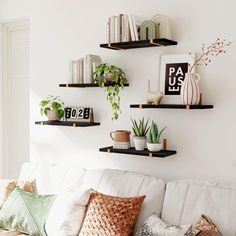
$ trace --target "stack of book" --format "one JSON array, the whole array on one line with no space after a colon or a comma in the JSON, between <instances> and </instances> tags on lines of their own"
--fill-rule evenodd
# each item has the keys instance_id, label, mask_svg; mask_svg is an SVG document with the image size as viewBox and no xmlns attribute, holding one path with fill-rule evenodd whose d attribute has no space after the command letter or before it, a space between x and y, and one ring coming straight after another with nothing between
<instances>
[{"instance_id":1,"label":"stack of book","mask_svg":"<svg viewBox=\"0 0 236 236\"><path fill-rule=\"evenodd\" d=\"M77 84L81 84L88 83L88 84L93 83L94 78L93 74L95 71L96 67L102 63L101 57L97 55L92 55L90 54L85 57L86 58L82 58L75 60L71 60L70 63L70 68L69 83Z\"/></svg>"},{"instance_id":2,"label":"stack of book","mask_svg":"<svg viewBox=\"0 0 236 236\"><path fill-rule=\"evenodd\" d=\"M117 16L113 16L109 17L109 20L107 24L107 42L110 43L124 42L133 41L137 41L140 39L139 34L139 28L143 21L144 20L139 17L138 17L133 14L120 14Z\"/></svg>"}]
</instances>

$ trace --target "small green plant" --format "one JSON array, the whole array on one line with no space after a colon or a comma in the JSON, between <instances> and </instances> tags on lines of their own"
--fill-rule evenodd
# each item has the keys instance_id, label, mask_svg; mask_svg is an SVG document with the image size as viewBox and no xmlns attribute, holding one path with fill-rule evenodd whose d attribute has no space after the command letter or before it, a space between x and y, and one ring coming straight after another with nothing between
<instances>
[{"instance_id":1,"label":"small green plant","mask_svg":"<svg viewBox=\"0 0 236 236\"><path fill-rule=\"evenodd\" d=\"M61 119L63 117L64 113L64 107L63 109L64 103L60 97L58 96L49 95L48 97L40 102L40 109L41 115L46 115L46 117L49 110L55 111L58 119Z\"/></svg>"},{"instance_id":2,"label":"small green plant","mask_svg":"<svg viewBox=\"0 0 236 236\"><path fill-rule=\"evenodd\" d=\"M148 127L149 119L145 122L144 118L140 119L138 123L135 119L132 119L131 117L132 125L133 125L132 128L135 135L136 136L142 137L146 136L146 135L148 132L150 127L149 126Z\"/></svg>"},{"instance_id":3,"label":"small green plant","mask_svg":"<svg viewBox=\"0 0 236 236\"><path fill-rule=\"evenodd\" d=\"M148 143L160 143L160 139L163 132L166 128L165 126L162 130L159 131L158 127L156 123L152 121L152 123L147 137L148 139Z\"/></svg>"},{"instance_id":4,"label":"small green plant","mask_svg":"<svg viewBox=\"0 0 236 236\"><path fill-rule=\"evenodd\" d=\"M118 120L121 113L120 102L120 89L124 89L124 85L127 81L126 76L122 69L117 67L114 65L109 65L105 63L106 64L100 64L100 65L96 67L96 69L94 73L94 82L98 84L100 88L104 88L105 87L105 91L107 92L107 99L111 105L112 109L112 120ZM109 83L109 86L104 86Z\"/></svg>"}]
</instances>

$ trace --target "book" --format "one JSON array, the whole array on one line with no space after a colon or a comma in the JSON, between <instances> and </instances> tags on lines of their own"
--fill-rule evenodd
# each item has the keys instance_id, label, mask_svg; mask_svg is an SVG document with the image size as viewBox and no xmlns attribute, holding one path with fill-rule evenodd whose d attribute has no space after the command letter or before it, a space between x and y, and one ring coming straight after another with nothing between
<instances>
[{"instance_id":1,"label":"book","mask_svg":"<svg viewBox=\"0 0 236 236\"><path fill-rule=\"evenodd\" d=\"M115 35L114 37L115 41L113 42L119 42L120 34L120 26L119 17L117 16L115 16L114 20L115 24L114 22L115 29L115 33L114 31Z\"/></svg>"},{"instance_id":2,"label":"book","mask_svg":"<svg viewBox=\"0 0 236 236\"><path fill-rule=\"evenodd\" d=\"M129 22L128 15L125 15L124 18L124 28L125 26L124 31L124 42L132 41L131 40L131 35L130 31Z\"/></svg>"},{"instance_id":3,"label":"book","mask_svg":"<svg viewBox=\"0 0 236 236\"><path fill-rule=\"evenodd\" d=\"M132 18L134 33L134 37L136 41L138 41L140 37L139 36L139 30L141 25L143 21L144 20L140 17L133 14L132 13Z\"/></svg>"},{"instance_id":4,"label":"book","mask_svg":"<svg viewBox=\"0 0 236 236\"><path fill-rule=\"evenodd\" d=\"M95 64L95 67L100 64L101 64L102 61L101 60L100 56L96 55L93 55L89 54L86 56L87 62L87 79L88 83L93 83L94 76L93 75L93 67Z\"/></svg>"},{"instance_id":5,"label":"book","mask_svg":"<svg viewBox=\"0 0 236 236\"><path fill-rule=\"evenodd\" d=\"M111 43L110 34L110 21L108 21L106 27L106 34L107 42L110 43Z\"/></svg>"},{"instance_id":6,"label":"book","mask_svg":"<svg viewBox=\"0 0 236 236\"><path fill-rule=\"evenodd\" d=\"M78 76L78 80L77 78L78 82L78 83L82 84L83 82L83 59L78 59L77 62L77 66Z\"/></svg>"},{"instance_id":7,"label":"book","mask_svg":"<svg viewBox=\"0 0 236 236\"><path fill-rule=\"evenodd\" d=\"M109 19L109 30L110 28L109 32L110 38L110 43L114 43L115 41L115 16L111 16Z\"/></svg>"},{"instance_id":8,"label":"book","mask_svg":"<svg viewBox=\"0 0 236 236\"><path fill-rule=\"evenodd\" d=\"M129 27L131 36L131 40L134 41L136 40L135 36L134 27L133 18L132 14L128 14Z\"/></svg>"},{"instance_id":9,"label":"book","mask_svg":"<svg viewBox=\"0 0 236 236\"><path fill-rule=\"evenodd\" d=\"M87 63L87 58L83 58L82 61L83 59L83 83L89 83L88 78L88 76L87 71L88 73L87 68L88 61Z\"/></svg>"},{"instance_id":10,"label":"book","mask_svg":"<svg viewBox=\"0 0 236 236\"><path fill-rule=\"evenodd\" d=\"M71 83L73 83L73 62L71 59L69 62L69 68L68 81L69 85Z\"/></svg>"},{"instance_id":11,"label":"book","mask_svg":"<svg viewBox=\"0 0 236 236\"><path fill-rule=\"evenodd\" d=\"M78 83L78 73L77 64L77 60L72 60L72 83L74 84Z\"/></svg>"},{"instance_id":12,"label":"book","mask_svg":"<svg viewBox=\"0 0 236 236\"><path fill-rule=\"evenodd\" d=\"M120 33L119 42L124 42L124 14L119 14L119 18L120 28Z\"/></svg>"}]
</instances>

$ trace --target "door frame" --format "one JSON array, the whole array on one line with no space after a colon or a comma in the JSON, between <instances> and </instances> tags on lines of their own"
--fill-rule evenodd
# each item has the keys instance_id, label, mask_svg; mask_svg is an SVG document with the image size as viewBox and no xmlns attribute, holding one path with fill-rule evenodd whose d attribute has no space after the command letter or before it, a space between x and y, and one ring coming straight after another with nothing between
<instances>
[{"instance_id":1,"label":"door frame","mask_svg":"<svg viewBox=\"0 0 236 236\"><path fill-rule=\"evenodd\" d=\"M8 123L9 105L12 102L8 99L12 96L9 95L11 92L10 67L10 55L9 51L10 41L9 41L11 33L18 30L22 30L29 29L29 20L27 19L20 19L16 20L7 22L3 22L1 25L2 31L2 100L2 125L1 123L2 129L2 151L1 156L2 154L1 166L0 173L2 173L2 177L7 176L8 170L8 159L7 161L8 153L8 128L10 124Z\"/></svg>"}]
</instances>

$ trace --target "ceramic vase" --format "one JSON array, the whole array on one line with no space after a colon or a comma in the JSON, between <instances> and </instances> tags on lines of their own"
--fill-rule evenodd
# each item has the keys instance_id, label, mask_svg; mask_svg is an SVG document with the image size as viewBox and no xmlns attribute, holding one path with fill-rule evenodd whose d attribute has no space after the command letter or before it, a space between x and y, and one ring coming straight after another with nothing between
<instances>
[{"instance_id":1,"label":"ceramic vase","mask_svg":"<svg viewBox=\"0 0 236 236\"><path fill-rule=\"evenodd\" d=\"M147 140L146 136L141 136L143 137L137 136L133 136L133 140L135 148L135 150L141 151L145 149L146 145L146 140Z\"/></svg>"},{"instance_id":2,"label":"ceramic vase","mask_svg":"<svg viewBox=\"0 0 236 236\"><path fill-rule=\"evenodd\" d=\"M182 104L187 105L195 105L199 104L200 100L200 92L199 87L200 75L197 73L186 73L185 76L184 82L183 82L181 87L181 91L180 96L181 94L181 100Z\"/></svg>"}]
</instances>

